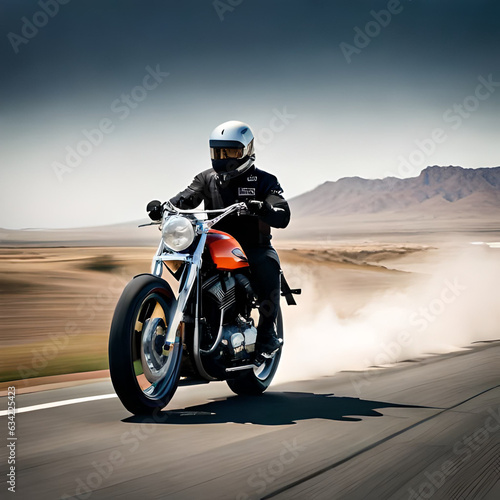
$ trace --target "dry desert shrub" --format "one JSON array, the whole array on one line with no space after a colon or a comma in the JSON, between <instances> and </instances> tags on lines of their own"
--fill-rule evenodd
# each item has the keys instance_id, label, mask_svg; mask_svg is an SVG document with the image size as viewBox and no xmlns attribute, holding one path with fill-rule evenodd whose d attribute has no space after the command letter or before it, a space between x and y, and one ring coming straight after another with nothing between
<instances>
[{"instance_id":1,"label":"dry desert shrub","mask_svg":"<svg viewBox=\"0 0 500 500\"><path fill-rule=\"evenodd\" d=\"M86 270L102 272L112 272L119 268L119 266L111 255L106 254L102 255L95 256L87 260L82 266L83 269Z\"/></svg>"}]
</instances>

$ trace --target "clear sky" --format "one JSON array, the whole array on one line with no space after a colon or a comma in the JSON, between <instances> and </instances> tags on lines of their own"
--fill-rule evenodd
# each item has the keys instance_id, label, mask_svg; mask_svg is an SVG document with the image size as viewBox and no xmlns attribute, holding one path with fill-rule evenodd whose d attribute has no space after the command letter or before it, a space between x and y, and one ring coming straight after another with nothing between
<instances>
[{"instance_id":1,"label":"clear sky","mask_svg":"<svg viewBox=\"0 0 500 500\"><path fill-rule=\"evenodd\" d=\"M3 0L0 7L1 60L0 93L0 228L73 227L123 222L144 217L146 203L152 199L165 200L187 185L196 173L210 167L208 136L216 124L231 119L246 121L254 130L257 144L257 166L277 174L288 198L309 190L325 181L348 176L375 178L415 176L428 165L460 165L466 167L500 166L500 4L495 0L356 0L206 0L150 0L146 2L126 0Z\"/></svg>"}]
</instances>

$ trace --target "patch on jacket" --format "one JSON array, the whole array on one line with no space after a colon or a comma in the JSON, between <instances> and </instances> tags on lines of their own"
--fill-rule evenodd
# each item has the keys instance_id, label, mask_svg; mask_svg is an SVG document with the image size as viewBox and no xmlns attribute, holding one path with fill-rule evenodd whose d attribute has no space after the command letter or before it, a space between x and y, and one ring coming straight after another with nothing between
<instances>
[{"instance_id":1,"label":"patch on jacket","mask_svg":"<svg viewBox=\"0 0 500 500\"><path fill-rule=\"evenodd\" d=\"M256 182L257 180L257 176L249 176L248 178L247 176L247 181L250 182Z\"/></svg>"},{"instance_id":2,"label":"patch on jacket","mask_svg":"<svg viewBox=\"0 0 500 500\"><path fill-rule=\"evenodd\" d=\"M255 196L256 192L256 188L240 187L238 189L238 196Z\"/></svg>"}]
</instances>

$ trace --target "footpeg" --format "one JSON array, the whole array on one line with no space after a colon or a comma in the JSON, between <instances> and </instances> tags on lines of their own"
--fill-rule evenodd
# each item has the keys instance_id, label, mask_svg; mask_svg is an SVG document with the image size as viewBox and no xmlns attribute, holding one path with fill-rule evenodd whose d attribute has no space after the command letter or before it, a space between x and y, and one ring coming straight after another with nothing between
<instances>
[{"instance_id":1,"label":"footpeg","mask_svg":"<svg viewBox=\"0 0 500 500\"><path fill-rule=\"evenodd\" d=\"M266 359L272 359L279 350L282 347L280 346L273 351L269 353L261 353L260 355Z\"/></svg>"},{"instance_id":2,"label":"footpeg","mask_svg":"<svg viewBox=\"0 0 500 500\"><path fill-rule=\"evenodd\" d=\"M251 365L245 365L227 368L226 369L225 371L228 372L232 372L245 370L254 368L255 365L253 364L249 364Z\"/></svg>"},{"instance_id":3,"label":"footpeg","mask_svg":"<svg viewBox=\"0 0 500 500\"><path fill-rule=\"evenodd\" d=\"M271 352L267 353L258 353L255 359L255 366L259 367L261 365L267 360L273 359L277 352L281 349L281 344L280 346Z\"/></svg>"}]
</instances>

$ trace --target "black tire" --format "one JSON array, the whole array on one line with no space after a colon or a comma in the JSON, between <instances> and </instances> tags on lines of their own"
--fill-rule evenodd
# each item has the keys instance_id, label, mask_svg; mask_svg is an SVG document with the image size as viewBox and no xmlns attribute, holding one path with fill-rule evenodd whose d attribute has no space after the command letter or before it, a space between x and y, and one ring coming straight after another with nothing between
<instances>
[{"instance_id":1,"label":"black tire","mask_svg":"<svg viewBox=\"0 0 500 500\"><path fill-rule=\"evenodd\" d=\"M182 353L182 341L176 338L171 347L167 356L163 355L160 346L166 330L167 323L176 304L174 294L166 281L153 275L144 274L135 277L125 288L117 304L112 322L108 349L110 373L113 386L120 400L127 410L136 415L149 414L166 406L174 394L178 384Z\"/></svg>"},{"instance_id":2,"label":"black tire","mask_svg":"<svg viewBox=\"0 0 500 500\"><path fill-rule=\"evenodd\" d=\"M282 347L272 359L268 360L257 369L243 371L239 376L233 379L228 379L227 383L230 389L237 395L258 395L263 393L270 385L278 367L282 352ZM282 315L280 308L276 322L276 330L279 338L284 339Z\"/></svg>"}]
</instances>

